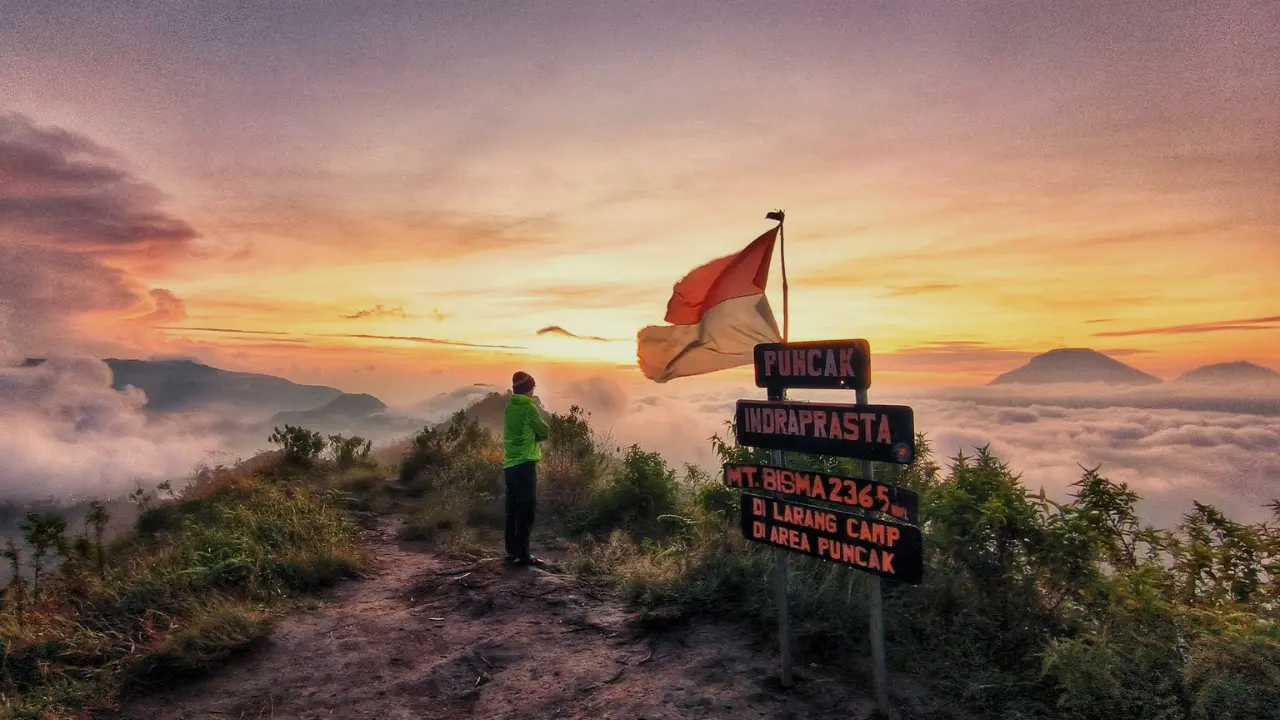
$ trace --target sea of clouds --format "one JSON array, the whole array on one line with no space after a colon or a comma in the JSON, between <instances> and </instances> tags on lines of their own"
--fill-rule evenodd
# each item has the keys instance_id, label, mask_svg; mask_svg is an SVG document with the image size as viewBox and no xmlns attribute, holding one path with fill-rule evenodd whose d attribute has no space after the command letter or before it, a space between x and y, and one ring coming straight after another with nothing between
<instances>
[{"instance_id":1,"label":"sea of clouds","mask_svg":"<svg viewBox=\"0 0 1280 720\"><path fill-rule=\"evenodd\" d=\"M1126 483L1141 496L1140 510L1147 521L1161 525L1176 523L1191 508L1193 500L1216 505L1234 519L1253 523L1269 516L1268 503L1280 496L1280 387L1272 385L1190 387L1173 384L1133 389L1101 385L1066 385L1049 387L990 387L876 391L873 402L913 406L918 430L924 432L940 461L986 446L1020 474L1026 487L1065 500L1086 468L1098 467L1110 479ZM748 386L684 395L628 397L616 383L596 377L564 391L560 403L575 402L595 411L598 423L623 444L634 442L662 451L673 463L693 463L713 468L716 461L708 438L717 433L726 438L737 398L761 398L763 391ZM800 399L849 402L851 393L792 393Z\"/></svg>"},{"instance_id":2,"label":"sea of clouds","mask_svg":"<svg viewBox=\"0 0 1280 720\"><path fill-rule=\"evenodd\" d=\"M160 482L184 477L222 445L220 439L191 417L153 419L144 414L145 396L134 388L121 392L112 389L110 369L98 359L55 355L37 367L0 367L0 497L18 502L50 498L115 497L132 491L140 484L149 488Z\"/></svg>"},{"instance_id":3,"label":"sea of clouds","mask_svg":"<svg viewBox=\"0 0 1280 720\"><path fill-rule=\"evenodd\" d=\"M1102 474L1126 483L1143 497L1140 508L1147 521L1165 525L1176 522L1195 500L1214 504L1239 521L1258 521L1268 516L1267 503L1280 496L1280 387L1189 387L1173 384L1129 390L1105 386L1006 387L876 391L875 402L912 405L918 430L925 432L941 460L987 446L1021 475L1025 485L1034 491L1044 488L1051 497L1066 498L1085 467L1100 466ZM213 418L193 414L157 417L144 412L145 398L137 389L112 390L110 369L98 359L55 355L37 367L0 366L0 499L18 501L118 496L168 480L181 480L201 464L247 456L262 448L238 445ZM592 413L593 426L621 447L635 443L662 452L677 469L687 462L713 469L712 434L727 437L735 400L763 396L756 387L727 385L687 392L675 385L627 388L606 376L584 376L540 389L548 409L563 411L575 403ZM488 386L470 384L415 406L413 414L435 422L494 390ZM795 393L801 399L850 401L849 393Z\"/></svg>"}]
</instances>

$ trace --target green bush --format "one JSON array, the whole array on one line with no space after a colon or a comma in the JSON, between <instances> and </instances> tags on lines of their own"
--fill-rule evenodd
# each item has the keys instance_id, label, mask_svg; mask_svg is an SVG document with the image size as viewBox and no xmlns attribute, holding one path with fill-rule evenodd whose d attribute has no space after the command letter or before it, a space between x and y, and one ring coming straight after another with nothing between
<instances>
[{"instance_id":1,"label":"green bush","mask_svg":"<svg viewBox=\"0 0 1280 720\"><path fill-rule=\"evenodd\" d=\"M401 463L399 473L400 482L419 496L429 492L439 476L457 465L465 466L470 464L474 470L476 459L492 460L495 444L488 431L481 427L477 421L466 416L465 411L459 411L452 416L449 422L437 427L424 427L413 439L409 449ZM500 470L500 448L497 449ZM456 475L448 480L457 480Z\"/></svg>"},{"instance_id":2,"label":"green bush","mask_svg":"<svg viewBox=\"0 0 1280 720\"><path fill-rule=\"evenodd\" d=\"M582 530L602 534L619 528L641 537L661 534L659 517L674 513L679 489L675 474L658 453L644 451L634 444L626 452L617 468L607 482L597 485L588 499L589 507Z\"/></svg>"},{"instance_id":3,"label":"green bush","mask_svg":"<svg viewBox=\"0 0 1280 720\"><path fill-rule=\"evenodd\" d=\"M338 470L346 470L370 463L370 456L373 442L357 436L347 438L339 433L328 437L330 459Z\"/></svg>"},{"instance_id":4,"label":"green bush","mask_svg":"<svg viewBox=\"0 0 1280 720\"><path fill-rule=\"evenodd\" d=\"M286 424L283 428L275 427L269 437L269 441L280 446L283 452L286 465L298 468L309 468L315 464L326 445L325 438L321 433L296 426Z\"/></svg>"},{"instance_id":5,"label":"green bush","mask_svg":"<svg viewBox=\"0 0 1280 720\"><path fill-rule=\"evenodd\" d=\"M1027 491L1021 478L985 448L953 458L944 472L921 437L917 462L905 468L876 466L877 478L920 491L926 569L920 586L884 583L884 610L890 662L927 679L941 698L953 698L978 716L1017 718L1145 718L1274 717L1280 698L1275 581L1280 551L1276 526L1232 524L1211 507L1198 504L1179 527L1165 532L1138 524L1135 492L1086 469L1070 502L1057 505ZM772 549L742 541L737 524L737 496L692 471L678 487L671 512L684 521L635 534L608 531L635 525L631 512L646 508L637 487L663 487L669 475L658 470L658 462L633 449L631 467L594 499L595 536L608 539L581 543L571 567L613 585L641 605L676 604L717 615L727 610L765 632L773 631L776 610L771 593ZM800 555L790 556L790 602L794 642L800 659L838 659L867 654L867 575ZM759 462L762 452L713 439L723 461ZM840 461L796 454L787 458L794 467L849 472Z\"/></svg>"},{"instance_id":6,"label":"green bush","mask_svg":"<svg viewBox=\"0 0 1280 720\"><path fill-rule=\"evenodd\" d=\"M572 406L567 414L548 414L549 437L543 448L543 460L540 464L538 486L539 506L546 518L568 527L580 527L585 524L592 494L601 480L611 472L614 458L606 440L596 437L589 424L590 415L577 406Z\"/></svg>"}]
</instances>

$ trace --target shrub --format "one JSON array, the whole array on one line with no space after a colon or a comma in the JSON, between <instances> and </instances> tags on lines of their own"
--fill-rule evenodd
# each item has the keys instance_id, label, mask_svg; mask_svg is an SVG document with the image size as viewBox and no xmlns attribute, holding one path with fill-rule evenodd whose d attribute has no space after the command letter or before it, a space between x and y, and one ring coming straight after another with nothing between
<instances>
[{"instance_id":1,"label":"shrub","mask_svg":"<svg viewBox=\"0 0 1280 720\"><path fill-rule=\"evenodd\" d=\"M403 539L437 540L443 535L462 533L472 527L502 528L503 517L502 448L487 431L463 412L458 412L447 424L434 428L425 428L414 439L400 469L400 477L412 494L421 497L421 504L401 531Z\"/></svg>"},{"instance_id":2,"label":"shrub","mask_svg":"<svg viewBox=\"0 0 1280 720\"><path fill-rule=\"evenodd\" d=\"M583 530L595 533L607 533L615 529L626 530L638 536L652 536L660 533L658 517L673 513L679 491L675 474L658 453L644 451L634 444L626 452L619 465L607 482L596 486L591 496Z\"/></svg>"},{"instance_id":3,"label":"shrub","mask_svg":"<svg viewBox=\"0 0 1280 720\"><path fill-rule=\"evenodd\" d=\"M357 436L348 438L340 434L335 434L328 437L329 444L330 458L338 470L346 470L359 466L369 464L372 445L372 441Z\"/></svg>"},{"instance_id":4,"label":"shrub","mask_svg":"<svg viewBox=\"0 0 1280 720\"><path fill-rule=\"evenodd\" d=\"M430 490L434 479L433 474L459 463L465 464L481 456L492 456L493 441L488 431L481 427L477 421L468 417L464 411L459 411L451 417L449 422L437 427L424 427L414 438L400 466L399 477L401 483L420 495Z\"/></svg>"},{"instance_id":5,"label":"shrub","mask_svg":"<svg viewBox=\"0 0 1280 720\"><path fill-rule=\"evenodd\" d=\"M572 406L567 414L552 413L548 415L549 437L543 448L544 456L539 468L539 508L545 508L547 517L570 527L580 526L594 488L611 470L613 458L607 440L596 436L589 425L590 415L577 406Z\"/></svg>"},{"instance_id":6,"label":"shrub","mask_svg":"<svg viewBox=\"0 0 1280 720\"><path fill-rule=\"evenodd\" d=\"M307 468L313 466L326 446L323 434L303 428L287 424L283 428L275 427L268 441L280 446L284 454L284 460L287 465L300 468Z\"/></svg>"}]
</instances>

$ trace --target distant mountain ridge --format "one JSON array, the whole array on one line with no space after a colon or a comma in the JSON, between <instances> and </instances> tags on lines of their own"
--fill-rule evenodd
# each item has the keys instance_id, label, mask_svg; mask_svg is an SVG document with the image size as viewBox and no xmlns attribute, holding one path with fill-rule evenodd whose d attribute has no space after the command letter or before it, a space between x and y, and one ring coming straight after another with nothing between
<instances>
[{"instance_id":1,"label":"distant mountain ridge","mask_svg":"<svg viewBox=\"0 0 1280 720\"><path fill-rule=\"evenodd\" d=\"M112 371L112 385L117 391L131 385L142 391L148 400L144 410L154 413L198 411L220 406L227 406L264 416L283 411L312 409L334 400L343 394L341 390L327 386L299 384L273 375L223 370L189 360L145 360L108 358L103 360ZM38 366L45 361L41 358L29 358L22 365L28 367Z\"/></svg>"},{"instance_id":2,"label":"distant mountain ridge","mask_svg":"<svg viewBox=\"0 0 1280 720\"><path fill-rule=\"evenodd\" d=\"M1120 385L1150 385L1162 383L1161 379L1139 370L1097 351L1081 348L1063 348L1053 350L1034 357L1024 366L996 377L989 385L1021 384L1030 385L1065 383L1102 383Z\"/></svg>"},{"instance_id":3,"label":"distant mountain ridge","mask_svg":"<svg viewBox=\"0 0 1280 720\"><path fill-rule=\"evenodd\" d=\"M300 384L272 375L224 370L187 360L149 360L105 359L113 374L113 387L120 389L131 385L145 392L148 402L145 409L158 412L190 411L223 404L273 410L314 408L340 396L342 391L332 387Z\"/></svg>"}]
</instances>

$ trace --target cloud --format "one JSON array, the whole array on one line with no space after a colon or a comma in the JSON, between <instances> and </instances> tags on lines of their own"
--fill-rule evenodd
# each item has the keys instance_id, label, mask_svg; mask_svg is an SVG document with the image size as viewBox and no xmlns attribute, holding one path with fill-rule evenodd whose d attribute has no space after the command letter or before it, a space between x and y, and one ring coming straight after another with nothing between
<instances>
[{"instance_id":1,"label":"cloud","mask_svg":"<svg viewBox=\"0 0 1280 720\"><path fill-rule=\"evenodd\" d=\"M1139 510L1145 521L1164 526L1176 523L1195 500L1217 505L1237 521L1258 521L1265 515L1262 506L1279 494L1272 480L1280 471L1280 415L1269 416L1172 408L1100 407L1068 407L1034 404L1017 407L1001 407L981 403L938 400L913 401L919 429L927 432L938 455L949 457L960 451L972 456L975 447L986 445L1023 476L1023 483L1034 491L1043 485L1051 497L1066 498L1085 467L1101 466L1101 472L1115 481L1125 482L1143 498Z\"/></svg>"},{"instance_id":2,"label":"cloud","mask_svg":"<svg viewBox=\"0 0 1280 720\"><path fill-rule=\"evenodd\" d=\"M456 411L463 409L482 399L491 393L500 391L497 387L484 383L478 383L461 387L445 393L441 393L435 396L406 408L406 412L421 417L430 422L438 422L447 418Z\"/></svg>"},{"instance_id":3,"label":"cloud","mask_svg":"<svg viewBox=\"0 0 1280 720\"><path fill-rule=\"evenodd\" d=\"M526 349L518 346L473 343L446 339L415 336L397 336L349 333L311 334L296 336L284 331L250 330L231 328L201 327L160 326L156 329L180 332L191 332L242 335L260 335L282 338L279 342L305 342L304 338L323 338L366 339L400 341L463 348L517 350ZM283 338L296 338L292 340L284 340Z\"/></svg>"},{"instance_id":4,"label":"cloud","mask_svg":"<svg viewBox=\"0 0 1280 720\"><path fill-rule=\"evenodd\" d=\"M945 389L908 393L912 397L924 397L994 407L1019 407L1031 405L1055 406L1070 409L1102 409L1110 407L1125 407L1156 410L1175 410L1280 417L1280 388L1273 383L1257 382L1234 387L1210 387L1174 383L1134 387L1112 386L1099 387L1089 383L1066 383L1033 387L1003 386Z\"/></svg>"},{"instance_id":5,"label":"cloud","mask_svg":"<svg viewBox=\"0 0 1280 720\"><path fill-rule=\"evenodd\" d=\"M905 286L890 287L887 295L898 297L941 292L956 289L962 286L956 284L936 283L925 283Z\"/></svg>"},{"instance_id":6,"label":"cloud","mask_svg":"<svg viewBox=\"0 0 1280 720\"><path fill-rule=\"evenodd\" d=\"M164 323L180 322L185 319L187 315L185 302L168 289L154 289L148 292L153 304L153 309L145 315L134 319L130 321L137 324L152 325Z\"/></svg>"},{"instance_id":7,"label":"cloud","mask_svg":"<svg viewBox=\"0 0 1280 720\"><path fill-rule=\"evenodd\" d=\"M250 330L230 328L198 327L161 326L156 329L179 331L232 334L253 335L287 336L288 333L281 331Z\"/></svg>"},{"instance_id":8,"label":"cloud","mask_svg":"<svg viewBox=\"0 0 1280 720\"><path fill-rule=\"evenodd\" d=\"M554 246L560 224L552 215L516 217L479 212L471 213L387 209L373 215L358 209L336 206L330 201L299 197L285 199L271 195L237 208L234 217L226 218L221 225L228 234L260 238L253 253L243 259L257 263L272 250L292 254L299 238L305 238L308 246L349 248L356 237L361 260L388 260L429 259L434 262L462 259L491 252L508 252L529 248ZM278 248L266 244L267 239L277 241Z\"/></svg>"},{"instance_id":9,"label":"cloud","mask_svg":"<svg viewBox=\"0 0 1280 720\"><path fill-rule=\"evenodd\" d=\"M361 319L369 317L397 317L404 320L407 316L402 307L398 306L394 308L385 308L379 304L370 309L361 310L349 315L342 315L342 319Z\"/></svg>"},{"instance_id":10,"label":"cloud","mask_svg":"<svg viewBox=\"0 0 1280 720\"><path fill-rule=\"evenodd\" d=\"M656 296L663 296L662 291L666 289L642 285L596 284L570 284L534 288L522 291L523 302L531 306L561 309L568 307L580 309L593 309L610 308L628 305L652 299Z\"/></svg>"},{"instance_id":11,"label":"cloud","mask_svg":"<svg viewBox=\"0 0 1280 720\"><path fill-rule=\"evenodd\" d=\"M1029 351L990 345L982 342L968 341L939 341L885 353L875 353L873 359L873 374L875 369L894 370L920 370L957 371L965 369L989 371L1031 358L1036 354Z\"/></svg>"},{"instance_id":12,"label":"cloud","mask_svg":"<svg viewBox=\"0 0 1280 720\"><path fill-rule=\"evenodd\" d=\"M393 336L366 334L323 334L314 337L360 339L368 339L402 341L447 346L486 349L497 349L520 350L527 348L517 346L490 344L480 344L453 340L414 336Z\"/></svg>"},{"instance_id":13,"label":"cloud","mask_svg":"<svg viewBox=\"0 0 1280 720\"><path fill-rule=\"evenodd\" d=\"M25 354L41 353L51 349L68 348L75 340L71 321L77 316L97 312L134 314L143 310L144 305L139 286L123 271L105 266L89 256L60 249L0 242L0 304L8 313L6 341L18 352Z\"/></svg>"},{"instance_id":14,"label":"cloud","mask_svg":"<svg viewBox=\"0 0 1280 720\"><path fill-rule=\"evenodd\" d=\"M71 250L106 255L143 255L154 257L170 253L198 236L188 223L162 210L163 195L154 187L123 169L116 156L83 136L62 129L39 126L23 115L0 115L0 234Z\"/></svg>"},{"instance_id":15,"label":"cloud","mask_svg":"<svg viewBox=\"0 0 1280 720\"><path fill-rule=\"evenodd\" d=\"M132 326L177 322L185 317L185 303L168 289L149 290L133 273L141 266L157 266L183 251L197 235L191 226L162 209L163 197L156 188L129 172L115 154L79 134L59 128L40 126L22 115L0 115L0 268L0 305L7 309L6 343L25 355L78 349L87 340L75 321L86 315L112 314ZM95 332L111 324L96 323Z\"/></svg>"},{"instance_id":16,"label":"cloud","mask_svg":"<svg viewBox=\"0 0 1280 720\"><path fill-rule=\"evenodd\" d=\"M569 382L564 394L576 404L591 412L609 416L616 415L627 408L627 397L625 391L616 381L600 376L592 376L582 380Z\"/></svg>"},{"instance_id":17,"label":"cloud","mask_svg":"<svg viewBox=\"0 0 1280 720\"><path fill-rule=\"evenodd\" d=\"M571 332L560 326L553 325L538 330L536 335L557 335L575 339L602 342L620 342L623 340L606 338L597 336L581 335Z\"/></svg>"},{"instance_id":18,"label":"cloud","mask_svg":"<svg viewBox=\"0 0 1280 720\"><path fill-rule=\"evenodd\" d=\"M1143 335L1168 334L1195 334L1226 331L1259 331L1280 329L1280 316L1263 317L1171 326L1123 331L1113 331L1094 333L1094 337L1123 337Z\"/></svg>"},{"instance_id":19,"label":"cloud","mask_svg":"<svg viewBox=\"0 0 1280 720\"><path fill-rule=\"evenodd\" d=\"M424 314L406 313L401 305L389 309L379 303L372 308L361 310L351 314L339 315L343 319L362 319L372 317L392 317L401 319L418 318L427 318L441 323L450 317L437 308L433 308L430 313Z\"/></svg>"},{"instance_id":20,"label":"cloud","mask_svg":"<svg viewBox=\"0 0 1280 720\"><path fill-rule=\"evenodd\" d=\"M121 393L111 388L111 371L101 360L70 356L53 356L38 366L0 368L0 498L22 502L50 497L65 500L82 497L113 497L132 491L139 483L146 486L183 477L220 445L217 438L198 429L188 418L153 420L142 414L146 396L132 387Z\"/></svg>"}]
</instances>

